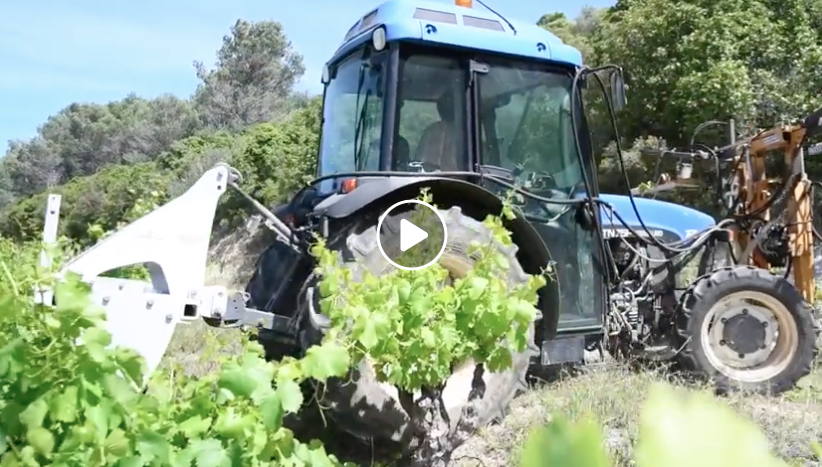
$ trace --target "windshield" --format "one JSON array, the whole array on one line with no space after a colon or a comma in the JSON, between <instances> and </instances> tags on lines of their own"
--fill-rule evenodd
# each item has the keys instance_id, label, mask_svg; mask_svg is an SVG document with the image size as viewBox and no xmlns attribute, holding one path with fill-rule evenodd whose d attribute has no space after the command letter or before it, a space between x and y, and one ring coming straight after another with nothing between
<instances>
[{"instance_id":1,"label":"windshield","mask_svg":"<svg viewBox=\"0 0 822 467\"><path fill-rule=\"evenodd\" d=\"M573 79L568 75L519 65L493 64L487 74L480 75L480 118L483 135L482 156L483 163L499 166L519 174L520 182L527 187L557 189L566 192L579 186L583 179L582 171L576 152L570 108L570 90Z\"/></svg>"},{"instance_id":2,"label":"windshield","mask_svg":"<svg viewBox=\"0 0 822 467\"><path fill-rule=\"evenodd\" d=\"M383 101L381 66L372 65L358 55L339 63L325 90L322 133L318 166L318 176L357 171L375 171L379 169L379 144L381 133ZM323 190L336 188L337 181L331 180L324 184Z\"/></svg>"},{"instance_id":3,"label":"windshield","mask_svg":"<svg viewBox=\"0 0 822 467\"><path fill-rule=\"evenodd\" d=\"M570 74L524 64L502 61L490 63L489 72L479 75L479 116L482 133L480 157L483 164L498 166L513 171L521 185L528 190L547 197L567 197L577 190L584 188L583 168L579 163L571 120L570 94L573 80ZM521 207L545 241L555 264L555 280L559 289L560 326L564 328L597 324L600 319L600 282L594 279L600 274L595 269L597 247L592 232L581 227L574 217L575 210L563 205L550 204L528 199Z\"/></svg>"},{"instance_id":4,"label":"windshield","mask_svg":"<svg viewBox=\"0 0 822 467\"><path fill-rule=\"evenodd\" d=\"M392 169L400 171L457 171L467 169L465 100L467 84L467 73L464 61L454 57L404 53L400 63L400 80L398 86L398 128Z\"/></svg>"}]
</instances>

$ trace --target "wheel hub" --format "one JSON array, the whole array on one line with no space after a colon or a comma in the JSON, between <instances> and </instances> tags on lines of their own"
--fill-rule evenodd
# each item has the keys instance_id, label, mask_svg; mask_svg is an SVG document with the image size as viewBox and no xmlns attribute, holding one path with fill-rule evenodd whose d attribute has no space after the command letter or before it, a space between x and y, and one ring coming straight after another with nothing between
<instances>
[{"instance_id":1,"label":"wheel hub","mask_svg":"<svg viewBox=\"0 0 822 467\"><path fill-rule=\"evenodd\" d=\"M726 319L724 323L720 323L723 327L722 337L728 347L739 354L748 354L765 347L767 337L766 333L767 321L760 321L749 314L747 309L743 309L741 313Z\"/></svg>"},{"instance_id":2,"label":"wheel hub","mask_svg":"<svg viewBox=\"0 0 822 467\"><path fill-rule=\"evenodd\" d=\"M761 364L767 360L771 354L776 342L778 326L778 321L771 310L765 307L751 304L743 301L725 302L717 311L709 333L710 341L714 354L728 366L739 369L750 368Z\"/></svg>"}]
</instances>

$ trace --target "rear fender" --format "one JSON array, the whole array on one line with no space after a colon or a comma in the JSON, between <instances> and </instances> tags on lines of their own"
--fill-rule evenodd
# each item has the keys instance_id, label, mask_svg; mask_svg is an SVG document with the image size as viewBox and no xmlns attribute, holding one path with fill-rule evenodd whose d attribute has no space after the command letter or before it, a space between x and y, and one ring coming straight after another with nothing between
<instances>
[{"instance_id":1,"label":"rear fender","mask_svg":"<svg viewBox=\"0 0 822 467\"><path fill-rule=\"evenodd\" d=\"M459 205L465 214L480 220L489 214L500 214L502 209L502 202L496 194L478 185L458 179L439 177L386 177L372 180L363 179L360 186L349 194L332 196L317 205L314 211L316 215L342 221L366 214L373 215L400 201L417 198L422 188L429 188L434 201L439 207L446 208ZM520 247L517 256L525 271L530 274L539 274L550 262L552 257L544 241L535 228L520 214L512 221L506 223L506 227L512 232L512 241ZM557 285L550 281L548 285L541 290L539 306L543 315L539 336L553 336L556 331L559 313L557 305L559 297Z\"/></svg>"}]
</instances>

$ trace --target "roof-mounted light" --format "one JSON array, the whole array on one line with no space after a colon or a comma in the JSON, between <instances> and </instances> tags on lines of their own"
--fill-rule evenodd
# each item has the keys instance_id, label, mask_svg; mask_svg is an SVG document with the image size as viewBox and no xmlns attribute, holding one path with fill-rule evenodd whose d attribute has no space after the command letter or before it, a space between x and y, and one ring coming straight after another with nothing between
<instances>
[{"instance_id":1,"label":"roof-mounted light","mask_svg":"<svg viewBox=\"0 0 822 467\"><path fill-rule=\"evenodd\" d=\"M471 0L455 0L455 5L466 8L472 8L473 1Z\"/></svg>"},{"instance_id":2,"label":"roof-mounted light","mask_svg":"<svg viewBox=\"0 0 822 467\"><path fill-rule=\"evenodd\" d=\"M386 30L382 27L377 27L372 33L372 42L373 46L376 51L380 51L384 49L386 45Z\"/></svg>"}]
</instances>

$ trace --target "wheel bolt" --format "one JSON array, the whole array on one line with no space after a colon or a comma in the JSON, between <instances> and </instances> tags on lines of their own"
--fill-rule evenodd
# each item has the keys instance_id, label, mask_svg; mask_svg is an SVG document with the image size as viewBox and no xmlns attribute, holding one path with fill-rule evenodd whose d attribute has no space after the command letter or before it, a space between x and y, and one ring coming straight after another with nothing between
<instances>
[{"instance_id":1,"label":"wheel bolt","mask_svg":"<svg viewBox=\"0 0 822 467\"><path fill-rule=\"evenodd\" d=\"M738 358L742 359L746 356L744 354L740 353L738 354Z\"/></svg>"},{"instance_id":2,"label":"wheel bolt","mask_svg":"<svg viewBox=\"0 0 822 467\"><path fill-rule=\"evenodd\" d=\"M722 324L726 324L727 322L727 318L721 318L720 321Z\"/></svg>"},{"instance_id":3,"label":"wheel bolt","mask_svg":"<svg viewBox=\"0 0 822 467\"><path fill-rule=\"evenodd\" d=\"M766 321L762 321L761 323L763 327L767 327L768 326L768 322Z\"/></svg>"},{"instance_id":4,"label":"wheel bolt","mask_svg":"<svg viewBox=\"0 0 822 467\"><path fill-rule=\"evenodd\" d=\"M744 309L743 307L742 311L742 315L743 314L747 315L748 313L748 309Z\"/></svg>"},{"instance_id":5,"label":"wheel bolt","mask_svg":"<svg viewBox=\"0 0 822 467\"><path fill-rule=\"evenodd\" d=\"M767 345L764 344L760 346L760 349L763 350L767 348Z\"/></svg>"},{"instance_id":6,"label":"wheel bolt","mask_svg":"<svg viewBox=\"0 0 822 467\"><path fill-rule=\"evenodd\" d=\"M720 346L724 346L726 345L726 341L724 340L720 340L719 343Z\"/></svg>"}]
</instances>

